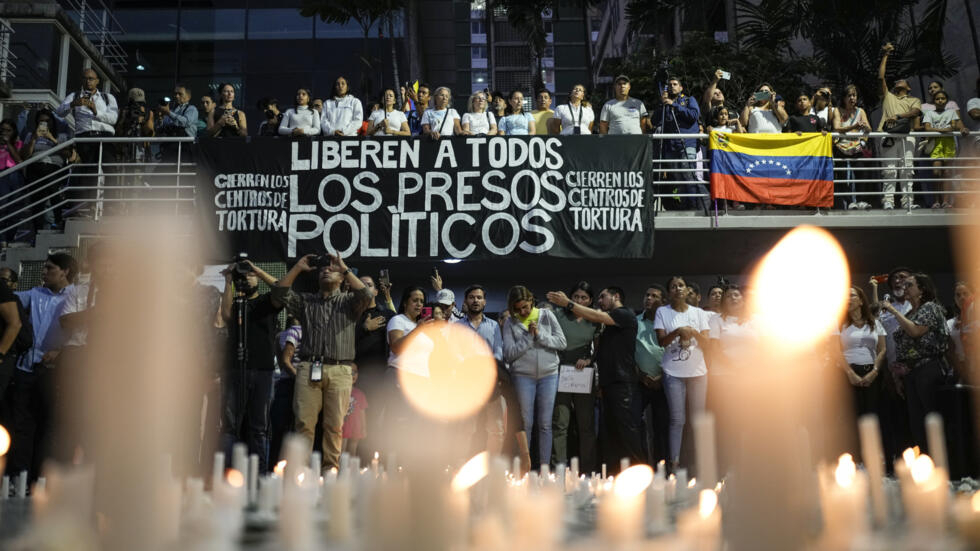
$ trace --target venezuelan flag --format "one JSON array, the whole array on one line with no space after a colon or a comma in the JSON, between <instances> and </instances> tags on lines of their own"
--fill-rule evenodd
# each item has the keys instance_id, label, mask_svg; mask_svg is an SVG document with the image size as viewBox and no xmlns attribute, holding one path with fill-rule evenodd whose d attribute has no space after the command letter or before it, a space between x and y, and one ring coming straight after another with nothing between
<instances>
[{"instance_id":1,"label":"venezuelan flag","mask_svg":"<svg viewBox=\"0 0 980 551\"><path fill-rule=\"evenodd\" d=\"M756 134L711 132L710 147L712 151L710 184L712 198L769 204L833 207L833 181L832 136L817 133L795 134Z\"/></svg>"}]
</instances>

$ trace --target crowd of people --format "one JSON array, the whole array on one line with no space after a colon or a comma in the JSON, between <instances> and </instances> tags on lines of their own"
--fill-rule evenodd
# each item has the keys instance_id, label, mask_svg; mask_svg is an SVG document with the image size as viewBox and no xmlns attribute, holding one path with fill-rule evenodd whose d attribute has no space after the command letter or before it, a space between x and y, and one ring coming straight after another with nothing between
<instances>
[{"instance_id":1,"label":"crowd of people","mask_svg":"<svg viewBox=\"0 0 980 551\"><path fill-rule=\"evenodd\" d=\"M281 111L278 99L263 97L256 106L260 121L253 135L301 139L312 136L411 137L437 138L464 135L698 134L712 131L741 133L834 132L834 154L844 166L835 174L838 180L868 180L867 163L857 163L856 158L881 157L880 175L883 185L849 182L838 183L835 207L862 210L877 207L895 209L897 192L902 209L955 207L959 187L949 159L980 152L977 137L968 134L980 129L980 86L963 113L937 80L928 84L928 102L913 96L907 79L885 80L892 44L885 44L878 74L882 111L878 123L873 125L854 84L835 92L829 85L782 95L764 82L744 102L725 96L722 85L731 75L719 68L699 100L680 79L669 78L657 103L649 106L631 95L631 78L624 74L614 78L613 97L600 106L591 106L585 85L573 84L565 103L555 104L551 89L534 90L533 110L526 105L524 89L504 93L487 89L471 93L463 109L452 107L452 90L417 82L380 90L376 98L355 98L345 77L338 77L327 99L316 98L308 88L298 88L291 107ZM224 82L194 103L191 88L179 83L171 96L149 102L143 89L129 89L125 105L100 87L97 72L86 69L79 91L70 93L56 109L24 110L17 119L0 121L0 167L8 168L57 146L70 137L249 137L248 115L236 101L236 86ZM683 201L663 201L665 207L707 211L708 193L701 179L710 156L705 139L664 139L656 155L675 160L669 167L689 171L656 173L658 181L691 183L665 186L661 193L683 196ZM0 196L43 178L69 163L98 163L100 149L90 142L47 156L25 173L0 178ZM111 150L116 162L177 161L176 144L121 144ZM61 226L63 213L52 198L33 205L33 220L22 236L12 230L0 237L0 242L10 242L37 230ZM88 215L85 191L68 190L70 215ZM939 138L917 139L908 135L910 131L934 131L950 134ZM891 132L895 136L871 141L865 134L871 130ZM73 177L76 188L91 180ZM732 202L727 208L744 210L746 205Z\"/></svg>"},{"instance_id":2,"label":"crowd of people","mask_svg":"<svg viewBox=\"0 0 980 551\"><path fill-rule=\"evenodd\" d=\"M216 375L193 456L205 472L210 452L223 449L231 462L233 444L244 441L266 473L278 459L284 435L292 431L304 437L308 452L319 451L324 471L337 466L344 451L370 460L375 452L398 455L398 437L412 411L399 388L399 371L417 369L418 358L406 351L419 334L443 324L456 324L486 342L486 361L496 367L496 389L471 419L455 427L454 451L460 461L482 450L521 458L522 468L567 463L577 456L581 471L617 470L623 457L632 463L665 464L669 470L692 466L689 417L710 409L718 418L723 461L727 442L739 431L728 408L745 408L730 381L739 378L746 351L758 346L763 336L746 303L751 290L720 278L702 295L697 282L680 275L649 286L641 297L628 296L620 286L595 287L585 280L537 294L518 284L499 297L480 284L470 284L458 299L436 269L425 286L406 285L395 303L389 273L359 274L337 255L307 255L278 280L243 256L223 270L224 290L198 284L188 269L188 295L200 314L196 331L209 336L208 357ZM855 414L878 413L886 452L893 459L912 444L928 450L923 418L928 412L941 410L941 392L970 376L974 328L973 286L960 281L954 286L955 306L944 309L930 276L902 267L850 288L845 316L812 351L824 367L810 375L850 386ZM44 459L68 453L79 443L60 441L54 408L73 391L66 375L85 349L87 329L100 314L95 305L108 272L100 243L89 249L89 282L78 285L79 263L67 253L52 253L44 264L41 286L19 290L16 271L0 268L0 421L13 436L6 472L29 471L35 478ZM833 408L822 411L819 425L854 424ZM495 315L485 310L490 299L505 300L506 308ZM584 376L588 384L568 387L560 381Z\"/></svg>"}]
</instances>

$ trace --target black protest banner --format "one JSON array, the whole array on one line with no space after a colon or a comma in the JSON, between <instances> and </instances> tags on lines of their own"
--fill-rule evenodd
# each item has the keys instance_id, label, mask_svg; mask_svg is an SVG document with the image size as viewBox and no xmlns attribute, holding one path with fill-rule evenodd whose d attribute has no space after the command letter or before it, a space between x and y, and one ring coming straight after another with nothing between
<instances>
[{"instance_id":1,"label":"black protest banner","mask_svg":"<svg viewBox=\"0 0 980 551\"><path fill-rule=\"evenodd\" d=\"M520 255L541 255L566 258L649 258L653 252L653 212L650 195L652 147L644 136L583 136L459 137L438 140L389 138L381 139L334 138L293 140L271 138L202 140L196 147L197 170L200 176L197 199L206 226L225 239L221 255L244 250L255 260L276 261L311 253L338 252L345 257L411 259L473 259Z\"/></svg>"}]
</instances>

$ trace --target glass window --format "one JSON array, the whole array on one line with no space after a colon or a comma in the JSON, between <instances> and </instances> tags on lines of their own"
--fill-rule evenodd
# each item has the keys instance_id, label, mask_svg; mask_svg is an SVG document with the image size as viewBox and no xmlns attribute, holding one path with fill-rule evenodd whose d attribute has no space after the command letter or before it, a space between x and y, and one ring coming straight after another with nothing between
<instances>
[{"instance_id":1,"label":"glass window","mask_svg":"<svg viewBox=\"0 0 980 551\"><path fill-rule=\"evenodd\" d=\"M181 14L180 23L180 40L189 40L218 41L229 40L240 40L245 38L245 9L184 9Z\"/></svg>"},{"instance_id":2,"label":"glass window","mask_svg":"<svg viewBox=\"0 0 980 551\"><path fill-rule=\"evenodd\" d=\"M476 20L471 20L471 34L486 34L485 23L483 20L478 19Z\"/></svg>"},{"instance_id":3,"label":"glass window","mask_svg":"<svg viewBox=\"0 0 980 551\"><path fill-rule=\"evenodd\" d=\"M288 39L308 39L313 37L313 18L302 17L297 9L249 9L248 14L248 39L273 39L277 40Z\"/></svg>"},{"instance_id":4,"label":"glass window","mask_svg":"<svg viewBox=\"0 0 980 551\"><path fill-rule=\"evenodd\" d=\"M12 87L18 89L39 89L56 90L60 64L60 36L53 25L46 23L16 23L11 24L15 32L11 37L10 52L16 56Z\"/></svg>"},{"instance_id":5,"label":"glass window","mask_svg":"<svg viewBox=\"0 0 980 551\"><path fill-rule=\"evenodd\" d=\"M546 58L554 58L554 46L550 45L546 46L543 53L543 57Z\"/></svg>"},{"instance_id":6,"label":"glass window","mask_svg":"<svg viewBox=\"0 0 980 551\"><path fill-rule=\"evenodd\" d=\"M120 43L135 42L162 41L173 42L177 37L177 23L178 16L177 9L121 9L114 12L116 18L126 32L115 36Z\"/></svg>"},{"instance_id":7,"label":"glass window","mask_svg":"<svg viewBox=\"0 0 980 551\"><path fill-rule=\"evenodd\" d=\"M474 90L486 88L488 81L488 71L472 71L472 84Z\"/></svg>"},{"instance_id":8,"label":"glass window","mask_svg":"<svg viewBox=\"0 0 980 551\"><path fill-rule=\"evenodd\" d=\"M69 55L67 71L66 95L70 93L81 89L82 83L82 74L84 69L83 65L85 58L75 44L71 44L69 51Z\"/></svg>"},{"instance_id":9,"label":"glass window","mask_svg":"<svg viewBox=\"0 0 980 551\"><path fill-rule=\"evenodd\" d=\"M471 46L471 55L472 59L487 59L487 46Z\"/></svg>"},{"instance_id":10,"label":"glass window","mask_svg":"<svg viewBox=\"0 0 980 551\"><path fill-rule=\"evenodd\" d=\"M316 38L351 38L364 39L364 34L360 26L354 20L346 24L328 23L323 21L318 17L314 17ZM376 20L367 33L369 37L377 37L380 22ZM396 20L396 35L400 32L397 27L402 27Z\"/></svg>"}]
</instances>

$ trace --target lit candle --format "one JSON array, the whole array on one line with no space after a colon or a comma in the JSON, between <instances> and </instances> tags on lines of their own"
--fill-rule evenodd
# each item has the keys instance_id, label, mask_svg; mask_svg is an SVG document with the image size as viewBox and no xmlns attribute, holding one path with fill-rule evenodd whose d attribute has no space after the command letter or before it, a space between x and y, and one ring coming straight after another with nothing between
<instances>
[{"instance_id":1,"label":"lit candle","mask_svg":"<svg viewBox=\"0 0 980 551\"><path fill-rule=\"evenodd\" d=\"M678 534L681 540L687 544L687 549L694 551L717 551L721 546L721 512L718 506L718 497L714 490L706 489L699 492L699 501L697 510L691 510L683 512L678 516Z\"/></svg>"},{"instance_id":2,"label":"lit candle","mask_svg":"<svg viewBox=\"0 0 980 551\"><path fill-rule=\"evenodd\" d=\"M245 475L248 473L248 448L246 444L240 442L234 444L232 450L232 461L231 468Z\"/></svg>"},{"instance_id":3,"label":"lit candle","mask_svg":"<svg viewBox=\"0 0 980 551\"><path fill-rule=\"evenodd\" d=\"M259 463L259 457L255 454L251 454L248 458L247 497L247 503L250 505L256 504L258 497Z\"/></svg>"},{"instance_id":4,"label":"lit candle","mask_svg":"<svg viewBox=\"0 0 980 551\"><path fill-rule=\"evenodd\" d=\"M717 467L717 459L714 416L711 412L702 412L695 415L693 422L693 426L697 466L697 474L703 487L711 488L718 482Z\"/></svg>"},{"instance_id":5,"label":"lit candle","mask_svg":"<svg viewBox=\"0 0 980 551\"><path fill-rule=\"evenodd\" d=\"M653 469L646 465L637 465L621 472L614 480L613 490L603 495L599 503L598 520L598 529L604 540L617 545L625 545L638 540L643 537L645 492L652 482L654 477Z\"/></svg>"},{"instance_id":6,"label":"lit candle","mask_svg":"<svg viewBox=\"0 0 980 551\"><path fill-rule=\"evenodd\" d=\"M580 473L580 463L578 457L572 457L570 461L570 468L573 478L578 478Z\"/></svg>"},{"instance_id":7,"label":"lit candle","mask_svg":"<svg viewBox=\"0 0 980 551\"><path fill-rule=\"evenodd\" d=\"M470 515L471 497L471 490L490 473L489 452L483 451L466 462L454 476L451 482L448 496L449 506L448 511L450 518L448 524L451 531L450 544L452 548L465 548Z\"/></svg>"},{"instance_id":8,"label":"lit candle","mask_svg":"<svg viewBox=\"0 0 980 551\"><path fill-rule=\"evenodd\" d=\"M298 467L289 468L287 459L287 467L284 472L289 473L289 478L283 480L283 494L280 506L279 523L279 536L284 548L290 551L312 551L314 539L313 528L313 515L316 484L312 470L300 463Z\"/></svg>"},{"instance_id":9,"label":"lit candle","mask_svg":"<svg viewBox=\"0 0 980 551\"><path fill-rule=\"evenodd\" d=\"M380 463L379 462L379 452L375 451L374 456L371 462L371 471L374 476L378 476L379 472Z\"/></svg>"},{"instance_id":10,"label":"lit candle","mask_svg":"<svg viewBox=\"0 0 980 551\"><path fill-rule=\"evenodd\" d=\"M903 502L911 530L920 534L925 533L935 535L941 534L945 529L949 492L945 472L941 469L935 468L934 463L928 455L918 455L909 468L909 476L911 483L907 480L902 483L902 490Z\"/></svg>"},{"instance_id":11,"label":"lit candle","mask_svg":"<svg viewBox=\"0 0 980 551\"><path fill-rule=\"evenodd\" d=\"M971 497L962 496L958 497L953 507L954 517L957 530L961 537L974 548L980 547L980 491Z\"/></svg>"},{"instance_id":12,"label":"lit candle","mask_svg":"<svg viewBox=\"0 0 980 551\"><path fill-rule=\"evenodd\" d=\"M4 471L6 463L6 455L9 450L11 442L10 436L7 430L0 424L0 472ZM8 499L8 495L5 493L2 498L4 500Z\"/></svg>"},{"instance_id":13,"label":"lit candle","mask_svg":"<svg viewBox=\"0 0 980 551\"><path fill-rule=\"evenodd\" d=\"M925 416L925 425L930 456L932 457L936 467L948 473L949 469L945 441L945 437L943 421L941 415L935 412L931 412Z\"/></svg>"},{"instance_id":14,"label":"lit candle","mask_svg":"<svg viewBox=\"0 0 980 551\"><path fill-rule=\"evenodd\" d=\"M220 452L215 452L214 457L212 473L212 491L220 485L224 479L225 461L224 453L219 451Z\"/></svg>"},{"instance_id":15,"label":"lit candle","mask_svg":"<svg viewBox=\"0 0 980 551\"><path fill-rule=\"evenodd\" d=\"M868 475L872 507L875 522L877 526L882 527L886 525L887 519L887 503L883 487L884 473L884 455L882 449L881 435L878 417L873 414L868 414L861 417L858 423L861 443L861 451L865 467Z\"/></svg>"},{"instance_id":16,"label":"lit candle","mask_svg":"<svg viewBox=\"0 0 980 551\"><path fill-rule=\"evenodd\" d=\"M666 493L667 481L661 476L655 475L653 481L650 485L647 491L646 509L647 515L647 524L654 533L661 533L667 531L669 527L667 512L666 497Z\"/></svg>"},{"instance_id":17,"label":"lit candle","mask_svg":"<svg viewBox=\"0 0 980 551\"><path fill-rule=\"evenodd\" d=\"M823 465L820 470L821 509L823 520L823 529L820 549L845 550L850 549L855 537L865 534L868 530L867 507L866 499L868 483L864 473L857 471L856 466L850 454L842 454L835 469Z\"/></svg>"}]
</instances>

